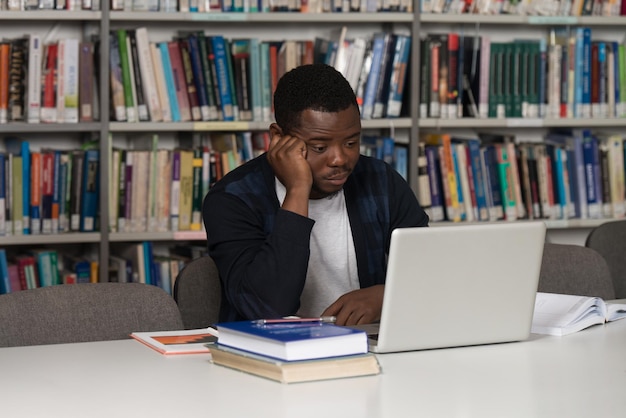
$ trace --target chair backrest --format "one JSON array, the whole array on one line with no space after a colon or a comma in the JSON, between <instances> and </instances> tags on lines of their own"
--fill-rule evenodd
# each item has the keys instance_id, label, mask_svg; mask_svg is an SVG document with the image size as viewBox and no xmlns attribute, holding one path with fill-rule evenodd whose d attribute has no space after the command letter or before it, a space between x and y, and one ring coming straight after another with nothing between
<instances>
[{"instance_id":1,"label":"chair backrest","mask_svg":"<svg viewBox=\"0 0 626 418\"><path fill-rule=\"evenodd\" d=\"M615 299L615 294L613 287L609 268L603 257L594 250L582 246L546 243L544 249L538 288L540 292L556 293L600 297L604 299Z\"/></svg>"},{"instance_id":2,"label":"chair backrest","mask_svg":"<svg viewBox=\"0 0 626 418\"><path fill-rule=\"evenodd\" d=\"M626 298L626 220L605 223L593 229L588 236L585 245L586 247L591 248L598 252L606 261L609 267L612 277L616 298Z\"/></svg>"},{"instance_id":3,"label":"chair backrest","mask_svg":"<svg viewBox=\"0 0 626 418\"><path fill-rule=\"evenodd\" d=\"M0 295L0 347L35 345L125 339L133 332L174 330L182 329L183 325L180 313L172 297L158 287L136 283L91 283L83 284L57 285Z\"/></svg>"},{"instance_id":4,"label":"chair backrest","mask_svg":"<svg viewBox=\"0 0 626 418\"><path fill-rule=\"evenodd\" d=\"M204 328L217 322L219 318L221 295L221 285L217 268L214 262L210 256L204 256L193 260L186 265L179 273L176 279L174 287L174 298L180 310L185 328L189 329Z\"/></svg>"}]
</instances>

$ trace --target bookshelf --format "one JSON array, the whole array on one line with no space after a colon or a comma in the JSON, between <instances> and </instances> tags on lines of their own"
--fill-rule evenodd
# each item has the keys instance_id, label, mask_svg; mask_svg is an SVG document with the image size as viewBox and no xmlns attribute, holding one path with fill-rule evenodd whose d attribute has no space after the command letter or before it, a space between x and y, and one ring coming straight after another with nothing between
<instances>
[{"instance_id":1,"label":"bookshelf","mask_svg":"<svg viewBox=\"0 0 626 418\"><path fill-rule=\"evenodd\" d=\"M38 10L18 11L0 10L0 24L12 24L15 36L23 35L25 24L53 40L62 37L55 32L70 27L73 36L84 39L89 35L97 35L100 41L97 72L109 75L109 50L111 46L108 34L119 29L148 28L150 42L164 42L172 39L178 31L202 31L209 35L222 35L226 38L257 37L261 40L312 39L319 34L325 38L331 38L338 27L347 25L349 34L369 37L375 31L418 33L419 25L416 13L393 12L373 13L180 13L139 12L111 10L110 2L104 1L99 11ZM27 140L33 149L45 148L48 134L55 132L53 143L60 143L69 138L68 148L78 147L86 139L99 139L100 166L98 215L100 222L95 232L76 232L40 235L22 235L0 236L0 246L15 251L29 250L31 246L59 247L79 251L87 248L100 262L98 269L99 281L107 280L109 273L108 259L117 246L146 241L165 246L171 243L185 243L201 245L206 238L204 231L128 232L110 232L108 223L111 176L111 148L119 145L132 147L133 139L158 133L160 142L163 137L167 148L177 148L179 136L225 132L241 133L266 131L271 121L255 121L121 122L115 121L110 112L110 80L108 76L99 78L99 119L94 122L43 124L12 122L0 125L0 136L15 135ZM410 139L417 136L417 109L410 109L397 118L363 120L363 130L376 134L398 134L401 143L408 145L410 162L417 157L417 145ZM409 81L416 77L417 64L412 64L405 93L417 86ZM417 170L414 164L408 164L408 178L415 179ZM417 57L415 44L411 44L411 57ZM411 180L411 186L416 190L417 182ZM420 1L414 0L415 7Z\"/></svg>"},{"instance_id":2,"label":"bookshelf","mask_svg":"<svg viewBox=\"0 0 626 418\"><path fill-rule=\"evenodd\" d=\"M408 179L413 190L418 193L418 171L417 162L420 133L457 132L484 130L495 132L543 132L558 128L586 128L622 131L626 125L626 118L508 118L496 119L462 118L458 119L420 118L419 110L420 44L416 40L428 33L442 33L461 28L470 33L489 33L513 38L515 30L535 39L546 36L550 28L588 26L601 31L613 31L624 26L626 16L547 16L440 14L419 12L420 0L413 0L414 12L354 13L170 13L119 11L111 10L109 2L102 2L100 11L63 11L57 10L11 11L0 10L0 24L12 34L23 34L25 25L45 35L67 30L83 39L92 34L98 35L101 43L98 72L109 75L109 33L114 30L147 27L151 42L169 41L179 30L202 31L209 35L222 34L226 37L257 37L261 40L290 39L311 39L318 34L327 38L340 26L347 26L350 34L371 36L374 31L396 31L412 34L411 59L405 92L412 98L400 118L366 119L362 121L364 132L397 134L398 141L408 146ZM120 122L112 120L110 113L110 77L99 77L99 120L92 122L45 124L14 122L0 125L0 136L15 135L23 136L37 148L46 146L46 142L57 143L69 142L69 147L76 147L87 139L100 138L99 225L97 231L41 235L0 236L0 247L19 249L31 246L56 246L74 248L88 247L100 261L109 259L112 247L121 244L148 241L164 245L174 242L200 244L206 239L203 231L129 232L109 232L109 189L112 179L110 167L110 149L118 144L130 146L135 138L158 133L175 149L180 134L208 134L218 132L261 132L267 129L269 121ZM587 231L609 219L555 219L547 221L548 228L563 241L569 235L575 235L577 241ZM108 278L108 264L100 262L99 278Z\"/></svg>"},{"instance_id":3,"label":"bookshelf","mask_svg":"<svg viewBox=\"0 0 626 418\"><path fill-rule=\"evenodd\" d=\"M582 27L590 28L592 32L591 41L624 42L624 33L620 31L626 21L626 16L572 16L568 15L540 16L521 14L463 14L426 12L419 15L420 33L423 38L429 34L447 34L453 32L467 36L488 36L492 42L514 42L518 40L547 40L549 54L551 30L571 29ZM546 143L544 137L553 131L567 129L590 130L594 136L596 132L620 134L623 138L626 121L625 117L601 117L593 116L563 118L547 116L539 117L528 117L476 118L471 117L455 118L421 117L416 118L420 134L449 134L453 137L462 138L474 136L478 133L500 134L515 137L519 135L525 142L530 137L535 137L538 143ZM548 238L554 238L553 242L583 244L587 234L593 228L605 222L615 219L616 217L607 216L597 219L592 217L584 218L572 217L561 219L545 219L548 226ZM550 2L530 2L539 5L544 5ZM435 225L446 226L446 221ZM439 2L426 2L434 5Z\"/></svg>"}]
</instances>

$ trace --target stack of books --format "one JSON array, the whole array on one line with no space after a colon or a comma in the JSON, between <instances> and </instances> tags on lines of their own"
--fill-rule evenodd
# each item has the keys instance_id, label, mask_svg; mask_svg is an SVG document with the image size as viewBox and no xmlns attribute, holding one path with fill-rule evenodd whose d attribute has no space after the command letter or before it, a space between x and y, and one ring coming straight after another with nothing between
<instances>
[{"instance_id":1,"label":"stack of books","mask_svg":"<svg viewBox=\"0 0 626 418\"><path fill-rule=\"evenodd\" d=\"M365 332L318 321L296 320L260 320L223 323L217 324L219 334L217 344L210 346L213 363L284 383L291 383L380 374L380 368L376 357L368 352L367 339Z\"/></svg>"}]
</instances>

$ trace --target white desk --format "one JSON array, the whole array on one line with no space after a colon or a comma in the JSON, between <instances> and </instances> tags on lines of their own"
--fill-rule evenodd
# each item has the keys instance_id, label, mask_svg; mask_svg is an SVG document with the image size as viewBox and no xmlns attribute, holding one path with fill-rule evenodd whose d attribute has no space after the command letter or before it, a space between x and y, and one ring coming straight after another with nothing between
<instances>
[{"instance_id":1,"label":"white desk","mask_svg":"<svg viewBox=\"0 0 626 418\"><path fill-rule=\"evenodd\" d=\"M97 418L102 417L192 417L364 417L529 418L626 417L626 319L603 326L598 326L564 337L533 336L526 342L394 354L378 355L384 373L378 376L285 385L210 364L208 354L165 357L133 340L0 349L0 416L8 418L27 417Z\"/></svg>"}]
</instances>

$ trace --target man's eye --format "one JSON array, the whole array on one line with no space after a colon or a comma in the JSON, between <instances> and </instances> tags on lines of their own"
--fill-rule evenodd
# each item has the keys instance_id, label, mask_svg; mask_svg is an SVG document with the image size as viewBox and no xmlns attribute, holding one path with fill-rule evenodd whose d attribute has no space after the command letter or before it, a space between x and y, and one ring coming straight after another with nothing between
<instances>
[{"instance_id":1,"label":"man's eye","mask_svg":"<svg viewBox=\"0 0 626 418\"><path fill-rule=\"evenodd\" d=\"M358 143L358 141L351 141L346 143L346 146L351 148L352 147L356 146Z\"/></svg>"},{"instance_id":2,"label":"man's eye","mask_svg":"<svg viewBox=\"0 0 626 418\"><path fill-rule=\"evenodd\" d=\"M310 145L311 150L315 151L316 152L323 152L326 148L327 147L323 146Z\"/></svg>"}]
</instances>

